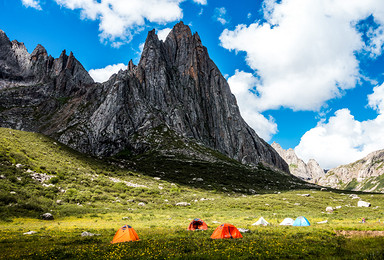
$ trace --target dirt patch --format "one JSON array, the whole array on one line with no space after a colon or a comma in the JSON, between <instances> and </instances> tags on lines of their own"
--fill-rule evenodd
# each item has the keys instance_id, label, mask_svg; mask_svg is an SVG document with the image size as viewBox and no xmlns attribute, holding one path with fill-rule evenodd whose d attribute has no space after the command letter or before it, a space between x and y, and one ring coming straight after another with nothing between
<instances>
[{"instance_id":1,"label":"dirt patch","mask_svg":"<svg viewBox=\"0 0 384 260\"><path fill-rule=\"evenodd\" d=\"M384 231L365 231L347 230L340 230L336 231L336 234L340 236L352 237L361 236L375 237L380 236L384 236Z\"/></svg>"}]
</instances>

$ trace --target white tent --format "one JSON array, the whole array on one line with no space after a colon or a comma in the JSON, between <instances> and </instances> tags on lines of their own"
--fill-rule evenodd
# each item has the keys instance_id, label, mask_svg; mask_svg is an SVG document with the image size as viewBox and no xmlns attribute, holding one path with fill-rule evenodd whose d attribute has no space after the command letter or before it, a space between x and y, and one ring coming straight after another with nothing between
<instances>
[{"instance_id":1,"label":"white tent","mask_svg":"<svg viewBox=\"0 0 384 260\"><path fill-rule=\"evenodd\" d=\"M251 225L262 225L265 226L270 224L262 217L259 217L261 218L256 222L253 224Z\"/></svg>"},{"instance_id":2,"label":"white tent","mask_svg":"<svg viewBox=\"0 0 384 260\"><path fill-rule=\"evenodd\" d=\"M294 220L292 218L286 218L279 224L282 225L288 225L286 226L291 225L292 227Z\"/></svg>"}]
</instances>

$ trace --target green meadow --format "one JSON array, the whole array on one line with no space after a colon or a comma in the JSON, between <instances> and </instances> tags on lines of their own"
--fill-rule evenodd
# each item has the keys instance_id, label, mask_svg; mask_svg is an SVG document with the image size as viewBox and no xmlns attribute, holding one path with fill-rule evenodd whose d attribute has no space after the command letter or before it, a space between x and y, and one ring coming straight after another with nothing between
<instances>
[{"instance_id":1,"label":"green meadow","mask_svg":"<svg viewBox=\"0 0 384 260\"><path fill-rule=\"evenodd\" d=\"M318 187L306 185L298 180L261 166L250 169L225 159L210 164L179 158L172 163L163 163L170 159L157 156L128 159L121 155L107 160L90 157L76 152L45 136L1 128L0 136L0 259L228 259L384 259L384 205L383 194L358 193L351 191L322 190ZM239 228L249 229L242 239L222 240L212 240L209 235L222 223L230 223ZM110 243L116 231L125 224L131 225L139 235L140 241L115 244ZM285 217L294 218L304 216L311 222L311 227L278 226ZM195 218L202 218L210 226L207 231L187 231L188 223ZM357 207L357 200L351 194L372 204L369 208ZM262 216L272 225L266 226L252 226ZM41 215L48 212L54 216L54 220L42 220ZM37 174L48 177L42 182L31 177ZM81 237L83 231L98 234L93 236ZM324 210L329 206L337 209L331 214ZM188 202L189 206L175 206L179 202ZM23 234L29 231L37 232L29 235ZM208 171L212 171L209 176L203 175ZM325 220L329 221L324 224L316 224ZM363 217L367 223L359 223Z\"/></svg>"}]
</instances>

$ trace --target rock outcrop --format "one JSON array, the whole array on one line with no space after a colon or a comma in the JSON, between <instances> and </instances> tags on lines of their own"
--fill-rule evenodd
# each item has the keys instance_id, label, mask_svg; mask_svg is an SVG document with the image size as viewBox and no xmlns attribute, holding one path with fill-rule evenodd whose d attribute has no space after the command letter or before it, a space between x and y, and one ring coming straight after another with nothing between
<instances>
[{"instance_id":1,"label":"rock outcrop","mask_svg":"<svg viewBox=\"0 0 384 260\"><path fill-rule=\"evenodd\" d=\"M301 159L297 156L293 149L284 150L277 142L273 142L271 146L277 151L282 158L286 161L289 166L290 172L297 177L312 183L317 183L320 178L324 176L324 170L320 166L314 159L310 159L307 164Z\"/></svg>"},{"instance_id":2,"label":"rock outcrop","mask_svg":"<svg viewBox=\"0 0 384 260\"><path fill-rule=\"evenodd\" d=\"M4 33L0 31L0 126L44 133L79 151L99 156L109 156L125 150L138 154L153 149L161 150L178 149L182 152L189 149L201 154L201 150L191 143L214 150L243 163L256 165L262 163L289 173L288 166L275 150L257 135L253 129L247 125L241 116L234 96L231 92L227 82L209 56L197 33L192 34L189 27L180 22L174 26L165 41L159 41L154 29L149 32L140 61L136 67L131 60L127 69L116 74L104 83L94 83L88 73L74 57L72 53L67 57L65 50L57 60L48 55L46 50L40 44L30 55L22 43L10 42ZM169 137L165 143L164 137Z\"/></svg>"},{"instance_id":3,"label":"rock outcrop","mask_svg":"<svg viewBox=\"0 0 384 260\"><path fill-rule=\"evenodd\" d=\"M319 180L319 184L323 186L328 186L333 188L342 189L354 190L361 191L384 192L384 183L383 179L384 169L384 150L379 150L369 154L365 157L353 163L345 165L340 166L332 169L328 171L326 175Z\"/></svg>"}]
</instances>

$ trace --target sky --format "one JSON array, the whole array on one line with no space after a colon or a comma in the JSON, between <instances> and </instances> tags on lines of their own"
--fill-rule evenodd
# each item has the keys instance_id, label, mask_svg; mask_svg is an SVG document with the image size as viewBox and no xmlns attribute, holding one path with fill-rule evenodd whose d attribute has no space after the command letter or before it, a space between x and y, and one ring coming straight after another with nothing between
<instances>
[{"instance_id":1,"label":"sky","mask_svg":"<svg viewBox=\"0 0 384 260\"><path fill-rule=\"evenodd\" d=\"M57 58L63 50L71 51L95 80L102 82L121 69L125 69L130 59L137 65L149 29L156 29L159 39L164 40L171 29L177 22L182 21L199 34L203 44L207 47L210 57L216 64L228 82L237 99L241 114L250 126L268 143L277 142L285 149L291 148L305 161L313 158L325 169L353 162L376 150L384 149L384 0L238 0L235 4L228 0L6 0L0 0L0 27L11 39L23 42L30 53L39 44L43 45L51 56Z\"/></svg>"}]
</instances>

